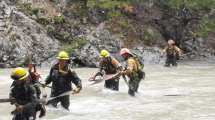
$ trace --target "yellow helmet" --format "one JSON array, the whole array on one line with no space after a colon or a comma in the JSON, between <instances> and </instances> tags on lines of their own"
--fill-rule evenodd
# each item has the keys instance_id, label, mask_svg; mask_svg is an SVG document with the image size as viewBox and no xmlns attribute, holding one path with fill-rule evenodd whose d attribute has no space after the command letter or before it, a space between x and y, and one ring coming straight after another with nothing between
<instances>
[{"instance_id":1,"label":"yellow helmet","mask_svg":"<svg viewBox=\"0 0 215 120\"><path fill-rule=\"evenodd\" d=\"M100 53L100 57L108 57L109 56L109 52L106 50L102 50Z\"/></svg>"},{"instance_id":2,"label":"yellow helmet","mask_svg":"<svg viewBox=\"0 0 215 120\"><path fill-rule=\"evenodd\" d=\"M67 52L63 51L60 51L57 57L57 59L64 60L69 60L69 56Z\"/></svg>"},{"instance_id":3,"label":"yellow helmet","mask_svg":"<svg viewBox=\"0 0 215 120\"><path fill-rule=\"evenodd\" d=\"M21 67L18 67L14 69L11 74L11 77L16 80L26 80L24 79L28 77L28 73L25 69Z\"/></svg>"}]
</instances>

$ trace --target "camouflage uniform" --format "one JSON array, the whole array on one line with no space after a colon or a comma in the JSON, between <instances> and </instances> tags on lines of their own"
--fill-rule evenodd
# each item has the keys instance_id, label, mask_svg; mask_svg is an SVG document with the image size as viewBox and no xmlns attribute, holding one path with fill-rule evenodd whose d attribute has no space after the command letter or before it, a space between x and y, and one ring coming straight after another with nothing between
<instances>
[{"instance_id":1,"label":"camouflage uniform","mask_svg":"<svg viewBox=\"0 0 215 120\"><path fill-rule=\"evenodd\" d=\"M99 65L100 65L100 69L99 72L101 75L105 75L104 74L102 71L106 72L104 73L108 75L111 74L116 74L121 67L120 63L114 58L112 57L104 57L106 58L102 58ZM109 80L106 80L104 85L105 87L106 88L118 91L119 89L119 77Z\"/></svg>"},{"instance_id":2,"label":"camouflage uniform","mask_svg":"<svg viewBox=\"0 0 215 120\"><path fill-rule=\"evenodd\" d=\"M139 82L140 84L141 79L138 74L138 72L141 68L140 69L140 65L133 57L129 57L131 58L128 58L127 62L127 66L125 72L124 70L125 74L129 77L129 83L128 81L129 87L128 94L132 96L135 96L135 92L137 92L139 87Z\"/></svg>"},{"instance_id":3,"label":"camouflage uniform","mask_svg":"<svg viewBox=\"0 0 215 120\"><path fill-rule=\"evenodd\" d=\"M174 46L168 46L163 50L167 53L166 56L166 61L165 66L169 67L172 63L172 66L177 66L177 57L180 51L180 50L177 46L173 45Z\"/></svg>"}]
</instances>

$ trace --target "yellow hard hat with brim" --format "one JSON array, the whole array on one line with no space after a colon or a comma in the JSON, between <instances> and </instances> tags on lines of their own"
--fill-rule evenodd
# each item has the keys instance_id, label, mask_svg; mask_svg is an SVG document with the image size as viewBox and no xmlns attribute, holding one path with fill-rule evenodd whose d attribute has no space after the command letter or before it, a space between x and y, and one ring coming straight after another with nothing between
<instances>
[{"instance_id":1,"label":"yellow hard hat with brim","mask_svg":"<svg viewBox=\"0 0 215 120\"><path fill-rule=\"evenodd\" d=\"M14 69L11 74L11 77L17 80L25 80L25 78L27 78L29 74L28 73L25 69L21 67L18 67Z\"/></svg>"},{"instance_id":2,"label":"yellow hard hat with brim","mask_svg":"<svg viewBox=\"0 0 215 120\"><path fill-rule=\"evenodd\" d=\"M62 60L69 60L69 56L67 52L63 51L59 52L59 53L57 57L57 59Z\"/></svg>"},{"instance_id":3,"label":"yellow hard hat with brim","mask_svg":"<svg viewBox=\"0 0 215 120\"><path fill-rule=\"evenodd\" d=\"M100 57L108 57L109 56L109 52L106 50L102 50L100 53Z\"/></svg>"}]
</instances>

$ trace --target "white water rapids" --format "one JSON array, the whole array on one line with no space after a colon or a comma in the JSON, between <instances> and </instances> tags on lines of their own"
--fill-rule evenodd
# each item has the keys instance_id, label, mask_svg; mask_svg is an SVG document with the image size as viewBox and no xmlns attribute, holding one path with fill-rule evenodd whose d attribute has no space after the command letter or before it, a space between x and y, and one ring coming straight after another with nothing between
<instances>
[{"instance_id":1,"label":"white water rapids","mask_svg":"<svg viewBox=\"0 0 215 120\"><path fill-rule=\"evenodd\" d=\"M71 94L71 100L70 111L68 112L64 110L60 107L56 109L47 106L47 115L40 120L215 120L215 63L193 62L185 62L179 64L178 68L166 68L161 65L146 65L144 69L146 73L146 79L141 82L139 92L135 97L130 97L127 93L127 87L122 78L121 80L119 93L104 89L103 83L91 86L87 80L97 69L89 68L80 68L75 70L83 81L83 89L81 93L73 96ZM10 76L11 69L0 69L0 98L7 98L9 93L9 87L11 83ZM12 120L10 113L15 107L7 103L0 103L0 120ZM50 70L48 68L40 68L39 71L44 79ZM45 88L49 91L49 88Z\"/></svg>"}]
</instances>

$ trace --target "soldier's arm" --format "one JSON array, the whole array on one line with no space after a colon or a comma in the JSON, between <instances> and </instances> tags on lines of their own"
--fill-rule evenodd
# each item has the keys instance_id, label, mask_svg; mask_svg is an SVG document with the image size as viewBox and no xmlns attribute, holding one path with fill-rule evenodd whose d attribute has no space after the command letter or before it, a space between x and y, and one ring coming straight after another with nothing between
<instances>
[{"instance_id":1,"label":"soldier's arm","mask_svg":"<svg viewBox=\"0 0 215 120\"><path fill-rule=\"evenodd\" d=\"M76 73L76 72L71 70L71 76L70 74L72 82L73 83L75 84L77 88L82 89L82 84L81 80Z\"/></svg>"},{"instance_id":2,"label":"soldier's arm","mask_svg":"<svg viewBox=\"0 0 215 120\"><path fill-rule=\"evenodd\" d=\"M94 75L94 79L96 76L103 76L104 75L103 68L99 68L98 72Z\"/></svg>"},{"instance_id":3,"label":"soldier's arm","mask_svg":"<svg viewBox=\"0 0 215 120\"><path fill-rule=\"evenodd\" d=\"M99 69L97 73L92 77L95 78L97 77L95 76L103 76L104 75L104 71L103 62L101 60L99 63Z\"/></svg>"},{"instance_id":4,"label":"soldier's arm","mask_svg":"<svg viewBox=\"0 0 215 120\"><path fill-rule=\"evenodd\" d=\"M102 76L104 75L104 62L101 60L99 63L99 69L98 74Z\"/></svg>"},{"instance_id":5,"label":"soldier's arm","mask_svg":"<svg viewBox=\"0 0 215 120\"><path fill-rule=\"evenodd\" d=\"M11 105L15 104L16 101L14 97L13 88L11 88L11 90L9 94L9 99L11 99L10 104L13 104ZM13 87L13 86L12 85L12 87Z\"/></svg>"},{"instance_id":6,"label":"soldier's arm","mask_svg":"<svg viewBox=\"0 0 215 120\"><path fill-rule=\"evenodd\" d=\"M166 46L161 52L161 56L162 56L166 53L168 46Z\"/></svg>"},{"instance_id":7,"label":"soldier's arm","mask_svg":"<svg viewBox=\"0 0 215 120\"><path fill-rule=\"evenodd\" d=\"M176 46L174 47L177 52L178 52L181 57L182 53L182 50Z\"/></svg>"},{"instance_id":8,"label":"soldier's arm","mask_svg":"<svg viewBox=\"0 0 215 120\"><path fill-rule=\"evenodd\" d=\"M90 77L89 81L94 81L97 76L103 76L104 75L103 70L103 66L102 68L101 60L99 64L99 69L94 75Z\"/></svg>"},{"instance_id":9,"label":"soldier's arm","mask_svg":"<svg viewBox=\"0 0 215 120\"><path fill-rule=\"evenodd\" d=\"M112 58L112 63L115 67L115 69L116 67L118 71L121 71L122 69L122 65L114 58Z\"/></svg>"},{"instance_id":10,"label":"soldier's arm","mask_svg":"<svg viewBox=\"0 0 215 120\"><path fill-rule=\"evenodd\" d=\"M51 68L51 69L48 76L47 77L45 81L45 85L47 85L51 83L52 81L51 74L52 76L53 68Z\"/></svg>"},{"instance_id":11,"label":"soldier's arm","mask_svg":"<svg viewBox=\"0 0 215 120\"><path fill-rule=\"evenodd\" d=\"M166 53L168 46L167 46L161 51L164 53Z\"/></svg>"}]
</instances>

